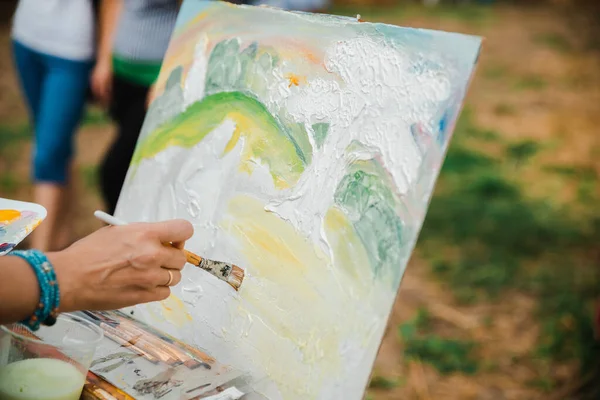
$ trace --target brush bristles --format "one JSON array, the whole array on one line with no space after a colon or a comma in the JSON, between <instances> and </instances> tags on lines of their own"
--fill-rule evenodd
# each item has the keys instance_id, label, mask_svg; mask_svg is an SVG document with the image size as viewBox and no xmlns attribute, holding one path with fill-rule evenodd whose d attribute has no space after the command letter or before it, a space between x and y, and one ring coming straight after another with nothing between
<instances>
[{"instance_id":1,"label":"brush bristles","mask_svg":"<svg viewBox=\"0 0 600 400\"><path fill-rule=\"evenodd\" d=\"M245 276L245 274L244 270L239 267L233 264L232 269L227 281L236 291L238 291L242 283Z\"/></svg>"}]
</instances>

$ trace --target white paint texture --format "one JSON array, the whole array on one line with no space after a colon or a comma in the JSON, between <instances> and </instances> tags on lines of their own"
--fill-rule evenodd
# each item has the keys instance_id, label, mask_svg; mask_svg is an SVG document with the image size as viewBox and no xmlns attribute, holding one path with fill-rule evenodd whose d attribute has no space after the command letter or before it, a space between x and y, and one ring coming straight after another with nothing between
<instances>
[{"instance_id":1,"label":"white paint texture","mask_svg":"<svg viewBox=\"0 0 600 400\"><path fill-rule=\"evenodd\" d=\"M208 44L208 38L206 34L202 32L195 47L193 61L184 86L184 108L185 108L204 97L205 81L207 70L208 58L207 54Z\"/></svg>"},{"instance_id":2,"label":"white paint texture","mask_svg":"<svg viewBox=\"0 0 600 400\"><path fill-rule=\"evenodd\" d=\"M433 138L437 122L449 105L457 109L473 65L480 41L467 40L472 50L453 64L451 50L395 45L382 38L349 29L343 40L334 39L341 33L330 26L331 40L325 35L317 45L306 38L306 47L317 46L324 50L323 63L307 66L298 56L275 63L266 50L258 52L245 80L227 73L229 90L238 90L241 81L284 126L302 126L309 133L308 146L312 148L310 161L291 188L278 188L274 178L272 154L258 151L269 144L252 140L263 131L254 131L251 123L259 118L234 109L203 139L191 147L170 146L135 166L129 174L116 214L128 220L156 220L179 217L191 220L196 232L186 247L206 257L228 261L247 268L247 276L239 294L213 276L188 266L168 303L137 306L135 316L207 351L217 359L251 374L255 393L247 398L290 399L361 399L397 290L394 276L404 268L422 221L443 151ZM403 239L391 244L402 254L395 268L374 269L372 259L357 237L359 216L335 203L336 189L354 167L382 169L390 195L385 195L402 223ZM184 86L183 102L186 108L204 97L210 53L217 41L209 25L198 37ZM289 14L277 11L282 18L268 28L255 16L276 11L242 9L253 16L241 31L292 29ZM430 148L417 145L410 130L416 123L431 137ZM330 124L325 139L318 138L313 125L323 123ZM301 82L291 83L290 74L309 71ZM233 13L236 7L215 5L205 7ZM250 45L239 32L240 52ZM234 38L215 28L220 40ZM310 29L311 18L303 15L300 20ZM428 64L445 66L429 69ZM464 42L457 36L456 46ZM236 66L233 73L244 71Z\"/></svg>"}]
</instances>

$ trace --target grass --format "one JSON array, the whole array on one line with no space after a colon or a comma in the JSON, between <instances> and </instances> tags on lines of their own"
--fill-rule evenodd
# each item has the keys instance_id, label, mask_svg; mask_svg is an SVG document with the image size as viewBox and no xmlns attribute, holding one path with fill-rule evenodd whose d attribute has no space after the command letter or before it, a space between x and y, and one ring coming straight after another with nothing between
<instances>
[{"instance_id":1,"label":"grass","mask_svg":"<svg viewBox=\"0 0 600 400\"><path fill-rule=\"evenodd\" d=\"M389 378L379 375L375 375L371 380L369 385L369 389L391 390L400 386L403 384L403 380Z\"/></svg>"},{"instance_id":2,"label":"grass","mask_svg":"<svg viewBox=\"0 0 600 400\"><path fill-rule=\"evenodd\" d=\"M508 69L504 66L496 64L496 65L491 66L484 69L482 73L483 77L489 80L498 80L507 77L509 73Z\"/></svg>"},{"instance_id":3,"label":"grass","mask_svg":"<svg viewBox=\"0 0 600 400\"><path fill-rule=\"evenodd\" d=\"M338 15L353 16L360 14L364 20L371 22L389 21L398 24L404 19L418 18L421 17L433 20L446 20L457 21L472 27L480 27L489 23L493 17L493 9L490 7L469 3L458 5L452 5L440 4L435 6L427 7L407 3L399 7L384 7L354 6L350 7L344 6L337 6L329 13Z\"/></svg>"},{"instance_id":4,"label":"grass","mask_svg":"<svg viewBox=\"0 0 600 400\"><path fill-rule=\"evenodd\" d=\"M562 53L569 53L573 48L571 44L566 37L560 34L551 32L544 33L535 35L533 39L535 43L540 45Z\"/></svg>"},{"instance_id":5,"label":"grass","mask_svg":"<svg viewBox=\"0 0 600 400\"><path fill-rule=\"evenodd\" d=\"M88 165L83 165L79 167L79 172L83 182L85 189L91 191L97 191L98 185L98 166L90 164Z\"/></svg>"},{"instance_id":6,"label":"grass","mask_svg":"<svg viewBox=\"0 0 600 400\"><path fill-rule=\"evenodd\" d=\"M25 123L19 124L0 124L0 155L4 157L8 157L14 150L14 146L20 144L28 139L32 136L29 125Z\"/></svg>"},{"instance_id":7,"label":"grass","mask_svg":"<svg viewBox=\"0 0 600 400\"><path fill-rule=\"evenodd\" d=\"M548 82L544 79L538 75L526 75L517 80L514 85L514 88L518 90L524 90L539 91L544 89L548 86Z\"/></svg>"},{"instance_id":8,"label":"grass","mask_svg":"<svg viewBox=\"0 0 600 400\"><path fill-rule=\"evenodd\" d=\"M581 204L593 206L597 199L597 192L599 177L595 169L591 167L556 165L548 165L543 167L544 172L554 175L563 179L569 180L575 183L577 187L577 198Z\"/></svg>"},{"instance_id":9,"label":"grass","mask_svg":"<svg viewBox=\"0 0 600 400\"><path fill-rule=\"evenodd\" d=\"M517 164L520 164L527 161L535 155L541 148L540 144L536 141L527 139L514 143L509 144L506 148L506 156Z\"/></svg>"},{"instance_id":10,"label":"grass","mask_svg":"<svg viewBox=\"0 0 600 400\"><path fill-rule=\"evenodd\" d=\"M20 184L20 182L15 175L9 172L0 173L0 196L9 196L14 194L17 190Z\"/></svg>"},{"instance_id":11,"label":"grass","mask_svg":"<svg viewBox=\"0 0 600 400\"><path fill-rule=\"evenodd\" d=\"M404 354L406 361L417 360L431 365L443 375L454 374L452 373L474 374L478 371L480 366L475 353L476 346L475 342L468 340L455 339L442 337L431 332L431 318L426 309L420 309L414 319L403 324L399 328L399 333L405 346Z\"/></svg>"},{"instance_id":12,"label":"grass","mask_svg":"<svg viewBox=\"0 0 600 400\"><path fill-rule=\"evenodd\" d=\"M516 114L516 108L513 106L509 104L503 103L499 103L501 104L497 104L494 108L494 113L498 116L511 116Z\"/></svg>"},{"instance_id":13,"label":"grass","mask_svg":"<svg viewBox=\"0 0 600 400\"><path fill-rule=\"evenodd\" d=\"M454 138L442 170L420 238L418 249L430 263L433 275L450 287L459 302L470 303L503 298L509 290L523 291L536 298L539 304L536 314L541 328L537 349L529 356L530 360L547 360L554 362L577 360L583 373L589 372L600 355L600 347L593 337L592 322L592 306L600 291L600 271L592 262L600 256L596 247L600 240L600 213L593 207L585 220L571 214L572 205L567 209L543 199L531 198L527 193L527 182L520 182L514 167L515 163L523 163L544 150L538 142L529 140L506 144L504 157L496 158L475 150L485 139L484 130L474 124L471 112L467 109L457 126ZM436 358L445 364L437 367L442 371L455 370L469 373L475 368L471 365L459 367L455 365L457 357L466 357L472 349L470 344L432 336L414 336L415 327L399 327L409 341L408 354L434 363ZM591 208L597 203L597 175L593 169L565 166L549 166L541 169L541 178L549 173L578 182L585 190ZM547 382L549 376L537 380L545 387L552 387L556 382Z\"/></svg>"},{"instance_id":14,"label":"grass","mask_svg":"<svg viewBox=\"0 0 600 400\"><path fill-rule=\"evenodd\" d=\"M18 189L20 182L16 175L11 171L15 162L17 161L21 153L20 145L31 137L29 125L21 122L21 124L0 124L0 195L9 197L14 194Z\"/></svg>"},{"instance_id":15,"label":"grass","mask_svg":"<svg viewBox=\"0 0 600 400\"><path fill-rule=\"evenodd\" d=\"M94 106L89 106L86 110L82 123L83 126L103 126L109 124L110 120L105 111L99 108Z\"/></svg>"}]
</instances>

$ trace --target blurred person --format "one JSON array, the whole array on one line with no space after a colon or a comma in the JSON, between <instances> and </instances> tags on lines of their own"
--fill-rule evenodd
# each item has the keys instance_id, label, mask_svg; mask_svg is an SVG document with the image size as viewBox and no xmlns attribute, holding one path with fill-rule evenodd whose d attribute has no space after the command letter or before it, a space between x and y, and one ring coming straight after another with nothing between
<instances>
[{"instance_id":1,"label":"blurred person","mask_svg":"<svg viewBox=\"0 0 600 400\"><path fill-rule=\"evenodd\" d=\"M175 25L181 0L100 0L100 30L98 46L98 59L92 75L91 83L94 94L108 109L110 115L117 125L117 136L108 151L100 167L100 182L101 190L108 212L114 213L120 192L145 118L149 96L156 80Z\"/></svg>"},{"instance_id":2,"label":"blurred person","mask_svg":"<svg viewBox=\"0 0 600 400\"><path fill-rule=\"evenodd\" d=\"M13 19L12 34L12 50L19 80L28 108L30 118L34 131L32 173L34 184L34 201L45 207L48 213L45 223L32 234L31 243L33 247L46 251L65 247L71 240L71 215L69 211L72 198L70 173L74 149L74 136L82 117L86 101L95 49L95 20L93 0L19 0Z\"/></svg>"}]
</instances>

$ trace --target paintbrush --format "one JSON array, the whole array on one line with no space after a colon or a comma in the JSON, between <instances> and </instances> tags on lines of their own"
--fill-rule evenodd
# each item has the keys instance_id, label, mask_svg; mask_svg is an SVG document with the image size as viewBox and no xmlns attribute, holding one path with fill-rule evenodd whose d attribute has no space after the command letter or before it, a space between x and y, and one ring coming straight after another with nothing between
<instances>
[{"instance_id":1,"label":"paintbrush","mask_svg":"<svg viewBox=\"0 0 600 400\"><path fill-rule=\"evenodd\" d=\"M208 272L219 279L227 283L237 291L240 287L243 281L245 274L243 269L235 265L223 262L210 260L199 256L189 251L184 249L187 260L187 262ZM94 216L98 219L110 225L117 226L127 225L127 223L116 218L102 211L95 211ZM168 242L168 245L172 246L174 245Z\"/></svg>"}]
</instances>

